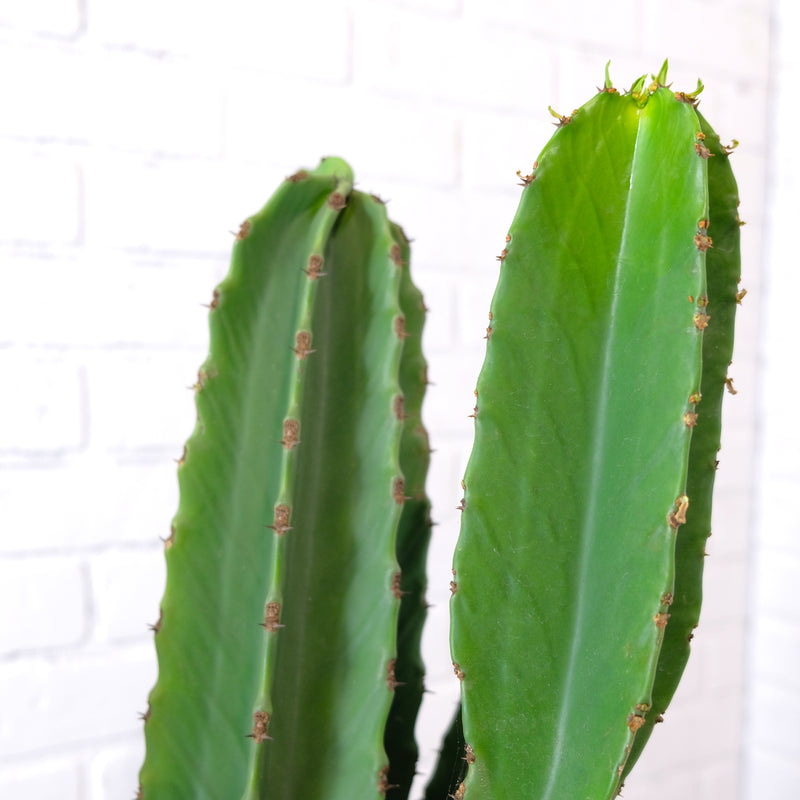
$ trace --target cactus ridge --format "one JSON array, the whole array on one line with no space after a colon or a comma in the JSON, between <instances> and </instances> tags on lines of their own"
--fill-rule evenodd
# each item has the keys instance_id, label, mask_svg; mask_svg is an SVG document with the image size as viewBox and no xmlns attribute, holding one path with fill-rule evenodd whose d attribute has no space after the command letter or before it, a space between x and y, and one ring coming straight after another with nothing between
<instances>
[{"instance_id":1,"label":"cactus ridge","mask_svg":"<svg viewBox=\"0 0 800 800\"><path fill-rule=\"evenodd\" d=\"M412 701L397 733L390 736L389 709L418 660L418 613L398 650L398 617L407 580L397 563L400 549L426 548L429 529L424 483L429 451L420 415L425 373L421 352L422 303L409 278L407 242L378 201L352 189L352 172L341 159L325 159L317 170L298 172L284 182L262 211L245 221L236 237L229 275L214 292L210 308L210 349L195 386L198 422L179 465L180 503L166 547L168 569L162 621L156 640L160 671L145 724L147 754L140 775L142 798L177 800L183 797L380 797L390 788L384 739L407 742L417 709ZM419 553L402 553L420 605Z\"/></svg>"},{"instance_id":2,"label":"cactus ridge","mask_svg":"<svg viewBox=\"0 0 800 800\"><path fill-rule=\"evenodd\" d=\"M648 724L661 647L675 603L675 545L695 506L709 504L708 489L688 480L690 443L703 412L698 412L704 334L709 325L705 264L710 249L707 156L695 105L665 89L666 66L651 84L640 78L625 96L614 91L608 78L598 95L568 117L559 115L556 133L524 180L523 198L508 235L487 333L487 355L479 380L474 449L466 471L461 533L453 561L456 589L451 600L451 645L462 690L464 737L473 749L465 787L470 800L525 795L540 798L614 796L638 733Z\"/></svg>"},{"instance_id":3,"label":"cactus ridge","mask_svg":"<svg viewBox=\"0 0 800 800\"><path fill-rule=\"evenodd\" d=\"M703 332L703 367L700 391L696 397L696 413L690 451L686 493L692 499L691 508L676 540L675 585L669 599L669 623L666 627L652 694L652 708L636 737L622 776L623 780L631 771L657 723L661 722L688 661L691 641L699 622L702 597L702 577L706 554L706 541L711 532L711 501L721 439L721 407L732 356L735 312L741 297L737 290L740 277L740 230L738 189L729 161L731 149L725 147L701 113L696 111L702 134L701 144L710 151L707 159L709 202L708 231L713 242L706 253L708 323Z\"/></svg>"}]
</instances>

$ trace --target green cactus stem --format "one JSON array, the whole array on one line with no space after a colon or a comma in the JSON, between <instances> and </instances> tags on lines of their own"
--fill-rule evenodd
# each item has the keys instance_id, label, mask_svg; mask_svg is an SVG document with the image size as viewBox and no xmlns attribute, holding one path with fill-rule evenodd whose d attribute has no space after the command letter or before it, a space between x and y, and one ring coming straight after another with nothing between
<instances>
[{"instance_id":1,"label":"green cactus stem","mask_svg":"<svg viewBox=\"0 0 800 800\"><path fill-rule=\"evenodd\" d=\"M246 220L237 236L229 274L214 293L210 315L210 352L196 384L197 425L179 465L180 503L166 547L167 581L156 643L160 670L145 721L146 759L140 774L140 796L146 800L194 798L380 798L388 788L388 764L383 738L404 743L408 733L386 725L392 701L402 691L400 669L414 671L418 610L398 653L398 617L407 580L397 561L400 549L418 605L423 587L417 565L427 545L429 526L424 484L429 448L420 420L425 368L419 348L424 312L408 274L408 243L378 199L352 190L353 174L345 162L332 158L288 178L261 212ZM413 729L414 687L404 724Z\"/></svg>"},{"instance_id":2,"label":"green cactus stem","mask_svg":"<svg viewBox=\"0 0 800 800\"><path fill-rule=\"evenodd\" d=\"M718 393L723 345L704 346L706 330L718 325L726 347L730 340L738 270L732 263L706 287L706 265L716 231L729 230L734 212L711 186L713 154L691 95L677 96L665 87L666 65L650 85L641 79L623 96L610 83L571 116L558 116L558 129L523 182L525 189L501 256L501 273L492 303L486 359L478 381L474 448L466 471L461 532L454 558L451 641L455 672L461 681L464 737L472 758L462 793L468 800L611 798L616 794L638 732L649 723L661 646L680 592L680 606L698 607L700 578L696 564L676 579L675 547L696 507L702 517L710 507L710 480L692 478L695 458L706 459L713 444L692 446L693 434L706 425L718 443L719 405L705 402L705 358L713 360L710 394Z\"/></svg>"}]
</instances>

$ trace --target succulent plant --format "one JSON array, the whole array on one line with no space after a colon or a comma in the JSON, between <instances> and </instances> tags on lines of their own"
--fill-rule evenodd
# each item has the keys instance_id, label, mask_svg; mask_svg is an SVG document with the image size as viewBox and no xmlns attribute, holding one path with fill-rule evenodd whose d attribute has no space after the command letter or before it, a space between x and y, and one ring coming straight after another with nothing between
<instances>
[{"instance_id":1,"label":"succulent plant","mask_svg":"<svg viewBox=\"0 0 800 800\"><path fill-rule=\"evenodd\" d=\"M505 800L509 798L604 800L614 797L677 688L699 617L705 540L709 534L721 411L740 292L738 194L725 147L697 109L697 94L668 89L665 63L658 75L620 94L609 80L584 107L557 118L557 131L522 181L522 199L502 251L499 283L490 307L486 359L478 381L474 446L463 484L462 525L452 567L451 647L463 703L448 733L425 800ZM413 731L424 680L419 645L424 616L425 564L431 523L424 485L430 451L420 412L427 379L420 343L425 307L408 274L409 243L377 198L355 191L347 163L332 157L287 179L262 211L245 221L236 237L230 273L212 295L210 353L196 381L197 426L179 463L180 503L166 546L167 583L156 633L160 675L144 719L147 751L138 795L146 800L218 799L327 800L408 796L417 757Z\"/></svg>"}]
</instances>

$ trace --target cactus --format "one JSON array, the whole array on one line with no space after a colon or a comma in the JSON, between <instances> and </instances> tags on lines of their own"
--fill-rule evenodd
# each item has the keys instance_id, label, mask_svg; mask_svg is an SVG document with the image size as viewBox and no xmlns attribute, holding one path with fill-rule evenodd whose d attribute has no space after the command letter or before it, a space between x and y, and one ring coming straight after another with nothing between
<instances>
[{"instance_id":1,"label":"cactus","mask_svg":"<svg viewBox=\"0 0 800 800\"><path fill-rule=\"evenodd\" d=\"M353 174L345 162L331 157L314 170L289 177L262 211L245 221L237 235L229 275L214 292L210 314L210 352L196 384L197 426L179 463L180 505L166 544L167 582L156 638L160 674L145 715L146 759L140 774L140 797L161 798L380 797L388 785L386 749L414 760L413 725L421 693L418 647L429 518L423 487L430 449L419 417L426 379L420 344L424 309L408 273L408 242L378 199L352 190Z\"/></svg>"},{"instance_id":2,"label":"cactus","mask_svg":"<svg viewBox=\"0 0 800 800\"><path fill-rule=\"evenodd\" d=\"M731 352L739 273L738 194L725 147L696 108L699 91L675 94L666 87L667 62L649 85L642 77L623 95L609 81L585 106L567 116L554 113L558 130L522 182L523 196L502 251L500 277L489 314L486 359L478 381L474 446L463 483L462 526L453 562L450 645L463 702L447 733L425 800L503 800L510 798L609 800L616 795L676 690L699 617L705 541L709 534L722 398ZM196 381L197 425L179 462L180 505L166 544L167 585L155 630L160 673L145 716L146 756L138 795L145 800L201 798L407 799L418 756L413 729L424 686L420 649L430 517L424 486L430 451L420 412L427 379L421 344L425 307L408 274L409 243L377 198L353 190L353 174L345 162L332 157L287 179L262 211L245 221L236 237L230 273L212 296L210 353Z\"/></svg>"},{"instance_id":3,"label":"cactus","mask_svg":"<svg viewBox=\"0 0 800 800\"><path fill-rule=\"evenodd\" d=\"M688 640L698 617L703 544L709 532L711 491L719 439L720 400L729 359L738 275L736 194L725 151L695 108L697 93L676 95L666 87L666 64L650 86L641 77L626 96L615 91L607 74L604 89L571 116L558 116L558 129L523 182L523 196L501 256L501 273L491 307L486 359L478 381L474 448L466 471L461 531L454 559L451 637L454 668L461 682L464 736L471 766L460 792L472 800L524 797L606 799L617 795L642 729L651 727L668 703L688 655Z\"/></svg>"}]
</instances>

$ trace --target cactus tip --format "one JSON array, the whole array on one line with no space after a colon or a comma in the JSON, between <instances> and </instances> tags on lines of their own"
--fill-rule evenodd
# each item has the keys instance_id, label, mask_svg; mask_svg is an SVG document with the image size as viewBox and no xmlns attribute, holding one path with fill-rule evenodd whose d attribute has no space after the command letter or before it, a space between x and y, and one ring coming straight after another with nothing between
<instances>
[{"instance_id":1,"label":"cactus tip","mask_svg":"<svg viewBox=\"0 0 800 800\"><path fill-rule=\"evenodd\" d=\"M638 104L642 107L646 104L649 97L649 91L645 89L646 75L642 75L632 84L630 91L631 96L636 100Z\"/></svg>"},{"instance_id":2,"label":"cactus tip","mask_svg":"<svg viewBox=\"0 0 800 800\"><path fill-rule=\"evenodd\" d=\"M668 59L665 59L660 70L657 75L653 76L654 81L660 86L667 86Z\"/></svg>"},{"instance_id":3,"label":"cactus tip","mask_svg":"<svg viewBox=\"0 0 800 800\"><path fill-rule=\"evenodd\" d=\"M610 72L609 72L611 60L608 60L605 66L605 72L604 91L608 92L612 92L614 87L610 77Z\"/></svg>"}]
</instances>

